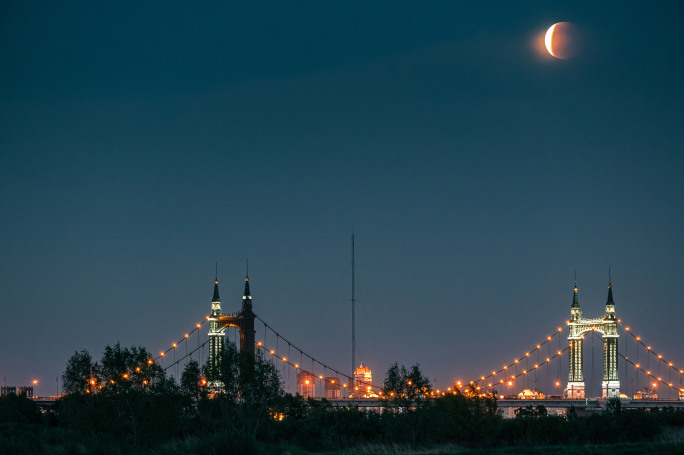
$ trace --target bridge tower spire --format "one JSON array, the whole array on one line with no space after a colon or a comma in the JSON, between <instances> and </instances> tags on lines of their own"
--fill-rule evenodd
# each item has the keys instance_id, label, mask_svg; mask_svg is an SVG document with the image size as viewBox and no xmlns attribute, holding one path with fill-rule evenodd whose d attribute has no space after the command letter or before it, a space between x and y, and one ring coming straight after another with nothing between
<instances>
[{"instance_id":1,"label":"bridge tower spire","mask_svg":"<svg viewBox=\"0 0 684 455\"><path fill-rule=\"evenodd\" d=\"M575 329L581 320L581 311L579 303L577 283L575 274L575 282L573 292L573 299L571 307L571 313L570 332L568 337L569 355L569 376L567 390L567 397L579 399L585 398L585 386L583 376L583 334Z\"/></svg>"},{"instance_id":2,"label":"bridge tower spire","mask_svg":"<svg viewBox=\"0 0 684 455\"><path fill-rule=\"evenodd\" d=\"M214 286L213 295L211 303L211 313L208 319L209 325L209 352L208 363L209 375L215 387L220 385L216 379L219 371L219 364L225 345L225 331L219 321L222 314L217 274L214 281Z\"/></svg>"},{"instance_id":3,"label":"bridge tower spire","mask_svg":"<svg viewBox=\"0 0 684 455\"><path fill-rule=\"evenodd\" d=\"M248 353L254 356L255 352L255 332L254 325L255 315L252 310L252 300L249 283L248 270L245 277L245 284L242 305L242 309L239 315L240 343L240 351Z\"/></svg>"},{"instance_id":4,"label":"bridge tower spire","mask_svg":"<svg viewBox=\"0 0 684 455\"><path fill-rule=\"evenodd\" d=\"M618 343L617 320L615 314L615 305L613 300L612 283L609 269L609 275L608 294L606 304L606 312L603 321L604 332L603 337L603 365L602 396L605 398L619 397L620 383L618 377L617 359L618 351Z\"/></svg>"}]
</instances>

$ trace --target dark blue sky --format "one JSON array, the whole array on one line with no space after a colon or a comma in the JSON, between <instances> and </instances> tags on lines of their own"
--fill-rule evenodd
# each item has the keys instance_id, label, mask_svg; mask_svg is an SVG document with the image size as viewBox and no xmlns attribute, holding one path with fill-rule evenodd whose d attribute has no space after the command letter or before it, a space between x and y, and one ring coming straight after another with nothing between
<instances>
[{"instance_id":1,"label":"dark blue sky","mask_svg":"<svg viewBox=\"0 0 684 455\"><path fill-rule=\"evenodd\" d=\"M240 7L167 1L159 4L3 2L0 8L0 295L0 375L17 386L39 377L41 394L54 393L54 383L72 352L86 348L98 358L106 344L142 345L158 353L209 312L216 260L225 311L239 309L245 258L249 258L255 311L296 343L340 368L351 369L350 233L355 230L357 247L357 355L380 379L391 362L416 363L441 386L497 368L536 344L568 317L575 268L584 314L599 317L605 301L609 265L612 269L617 314L676 363L684 365L681 345L684 202L684 61L683 9L679 2L587 4L421 2L260 4ZM556 60L535 50L535 41L556 21L574 21L584 38L581 52L572 60Z\"/></svg>"}]
</instances>

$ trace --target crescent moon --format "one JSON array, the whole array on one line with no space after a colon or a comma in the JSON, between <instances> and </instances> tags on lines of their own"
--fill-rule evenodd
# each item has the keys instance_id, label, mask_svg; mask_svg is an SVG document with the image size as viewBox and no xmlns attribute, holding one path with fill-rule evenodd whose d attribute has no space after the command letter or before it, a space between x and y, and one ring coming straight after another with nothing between
<instances>
[{"instance_id":1,"label":"crescent moon","mask_svg":"<svg viewBox=\"0 0 684 455\"><path fill-rule=\"evenodd\" d=\"M547 31L545 35L545 45L547 50L552 56L557 57L553 52L552 44L553 34L555 28L557 24L553 24Z\"/></svg>"}]
</instances>

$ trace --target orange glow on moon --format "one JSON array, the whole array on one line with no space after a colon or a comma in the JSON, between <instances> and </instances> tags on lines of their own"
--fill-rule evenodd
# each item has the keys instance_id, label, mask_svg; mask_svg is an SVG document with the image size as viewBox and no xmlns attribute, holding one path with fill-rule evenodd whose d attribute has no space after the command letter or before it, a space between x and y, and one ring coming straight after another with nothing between
<instances>
[{"instance_id":1,"label":"orange glow on moon","mask_svg":"<svg viewBox=\"0 0 684 455\"><path fill-rule=\"evenodd\" d=\"M559 22L552 25L546 32L544 41L547 51L554 57L560 59L567 59L571 58L576 54L578 45L578 38L576 28L572 23L566 22Z\"/></svg>"}]
</instances>

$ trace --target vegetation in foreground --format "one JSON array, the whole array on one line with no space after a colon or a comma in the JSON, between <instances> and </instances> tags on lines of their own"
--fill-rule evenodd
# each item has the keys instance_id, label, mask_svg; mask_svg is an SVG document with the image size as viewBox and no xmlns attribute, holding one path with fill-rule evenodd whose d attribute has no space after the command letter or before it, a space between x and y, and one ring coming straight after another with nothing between
<instances>
[{"instance_id":1,"label":"vegetation in foreground","mask_svg":"<svg viewBox=\"0 0 684 455\"><path fill-rule=\"evenodd\" d=\"M65 396L59 400L54 413L40 414L31 400L15 396L0 397L0 453L41 454L234 454L283 453L298 454L326 452L344 454L360 453L377 454L461 453L466 454L569 453L684 453L684 411L667 408L663 410L623 410L618 400L611 402L605 412L584 417L548 415L543 407L519 409L514 419L503 419L494 398L456 394L426 400L431 387L417 365L409 369L394 364L387 373L382 396L391 397L382 412L367 412L353 408L336 408L330 402L310 400L284 393L275 366L261 356L244 357L231 345L216 365L200 367L195 361L187 365L178 383L169 377L142 347L123 348L118 345L106 348L101 360L95 363L88 352L75 353L69 361L63 376ZM221 385L213 388L210 396L207 383Z\"/></svg>"}]
</instances>

